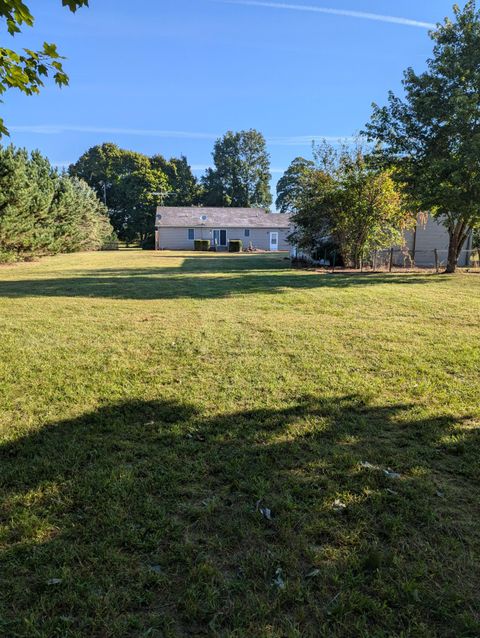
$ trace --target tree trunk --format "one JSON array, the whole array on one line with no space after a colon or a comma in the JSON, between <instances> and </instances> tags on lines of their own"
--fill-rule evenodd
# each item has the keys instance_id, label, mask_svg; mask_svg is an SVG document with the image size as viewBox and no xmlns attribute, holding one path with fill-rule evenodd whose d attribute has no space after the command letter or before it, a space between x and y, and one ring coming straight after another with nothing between
<instances>
[{"instance_id":1,"label":"tree trunk","mask_svg":"<svg viewBox=\"0 0 480 638\"><path fill-rule=\"evenodd\" d=\"M449 228L449 240L448 255L446 273L455 273L456 271L458 260L462 249L468 235L468 225L463 221L458 221L454 226Z\"/></svg>"},{"instance_id":2,"label":"tree trunk","mask_svg":"<svg viewBox=\"0 0 480 638\"><path fill-rule=\"evenodd\" d=\"M457 240L457 236L455 232L451 232L449 239L448 256L447 260L446 273L455 273L457 265L458 255Z\"/></svg>"}]
</instances>

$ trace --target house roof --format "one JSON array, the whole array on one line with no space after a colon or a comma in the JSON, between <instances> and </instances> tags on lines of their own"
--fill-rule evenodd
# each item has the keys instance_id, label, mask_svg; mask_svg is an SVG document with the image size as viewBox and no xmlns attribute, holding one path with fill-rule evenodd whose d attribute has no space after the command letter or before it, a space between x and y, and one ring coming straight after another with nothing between
<instances>
[{"instance_id":1,"label":"house roof","mask_svg":"<svg viewBox=\"0 0 480 638\"><path fill-rule=\"evenodd\" d=\"M237 208L183 207L164 207L158 206L156 217L156 227L189 227L232 228L244 227L249 228L290 228L290 216L286 214L269 213L260 208Z\"/></svg>"}]
</instances>

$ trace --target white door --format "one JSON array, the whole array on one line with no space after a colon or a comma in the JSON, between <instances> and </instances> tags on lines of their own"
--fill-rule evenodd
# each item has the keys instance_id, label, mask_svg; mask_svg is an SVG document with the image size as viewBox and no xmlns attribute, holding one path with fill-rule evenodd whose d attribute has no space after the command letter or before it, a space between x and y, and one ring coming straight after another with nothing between
<instances>
[{"instance_id":1,"label":"white door","mask_svg":"<svg viewBox=\"0 0 480 638\"><path fill-rule=\"evenodd\" d=\"M278 232L271 232L270 235L270 251L278 251Z\"/></svg>"}]
</instances>

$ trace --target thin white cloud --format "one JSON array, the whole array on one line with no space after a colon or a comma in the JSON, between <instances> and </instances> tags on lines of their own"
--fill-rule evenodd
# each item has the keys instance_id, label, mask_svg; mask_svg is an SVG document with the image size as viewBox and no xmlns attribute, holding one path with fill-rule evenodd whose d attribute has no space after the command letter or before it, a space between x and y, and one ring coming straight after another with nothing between
<instances>
[{"instance_id":1,"label":"thin white cloud","mask_svg":"<svg viewBox=\"0 0 480 638\"><path fill-rule=\"evenodd\" d=\"M262 7L283 10L288 10L326 14L390 23L427 29L432 29L437 26L433 23L427 22L401 17L385 15L353 10L349 10L321 7L314 5L308 5L285 3L261 1L262 0L213 0L225 4L234 4L248 6Z\"/></svg>"},{"instance_id":2,"label":"thin white cloud","mask_svg":"<svg viewBox=\"0 0 480 638\"><path fill-rule=\"evenodd\" d=\"M22 134L45 135L60 135L70 133L92 133L108 135L130 135L148 137L157 137L179 139L216 140L222 136L219 134L190 131L165 130L153 129L116 128L95 126L36 124L32 125L15 125L9 126L10 131ZM277 146L311 146L312 142L317 142L325 140L331 143L348 143L354 141L356 137L344 136L327 136L315 134L309 135L285 136L268 137L266 141L268 145ZM196 170L205 170L208 165L197 165Z\"/></svg>"},{"instance_id":3,"label":"thin white cloud","mask_svg":"<svg viewBox=\"0 0 480 638\"><path fill-rule=\"evenodd\" d=\"M149 129L123 128L100 127L90 126L64 125L15 125L9 127L10 131L18 133L25 133L45 135L60 135L66 133L99 133L109 135L123 135L144 136L170 138L215 140L220 135L209 133L169 130Z\"/></svg>"}]
</instances>

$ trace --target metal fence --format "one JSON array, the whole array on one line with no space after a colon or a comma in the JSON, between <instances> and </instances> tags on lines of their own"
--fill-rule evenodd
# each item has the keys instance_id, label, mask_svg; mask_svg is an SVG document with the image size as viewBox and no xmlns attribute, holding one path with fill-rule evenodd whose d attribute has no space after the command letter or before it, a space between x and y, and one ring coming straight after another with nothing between
<instances>
[{"instance_id":1,"label":"metal fence","mask_svg":"<svg viewBox=\"0 0 480 638\"><path fill-rule=\"evenodd\" d=\"M448 259L448 249L417 250L413 251L406 249L389 249L372 251L369 256L361 261L360 271L381 272L424 270L433 270L439 273L446 268ZM297 251L291 255L292 259L301 261L333 271L343 269L343 265L336 251L332 251L328 256L326 251L323 259L313 259L303 252ZM459 255L457 268L471 272L480 272L480 249L472 249L470 250L462 250Z\"/></svg>"},{"instance_id":2,"label":"metal fence","mask_svg":"<svg viewBox=\"0 0 480 638\"><path fill-rule=\"evenodd\" d=\"M448 249L418 250L414 252L407 249L388 249L384 250L373 251L362 265L362 269L368 270L379 271L407 270L422 269L432 269L438 272L445 269L448 261ZM457 264L459 269L465 269L471 271L480 271L480 249L473 250L463 250L460 252Z\"/></svg>"},{"instance_id":3,"label":"metal fence","mask_svg":"<svg viewBox=\"0 0 480 638\"><path fill-rule=\"evenodd\" d=\"M117 241L108 241L110 242L105 242L100 248L101 251L114 251L119 250L119 242Z\"/></svg>"}]
</instances>

